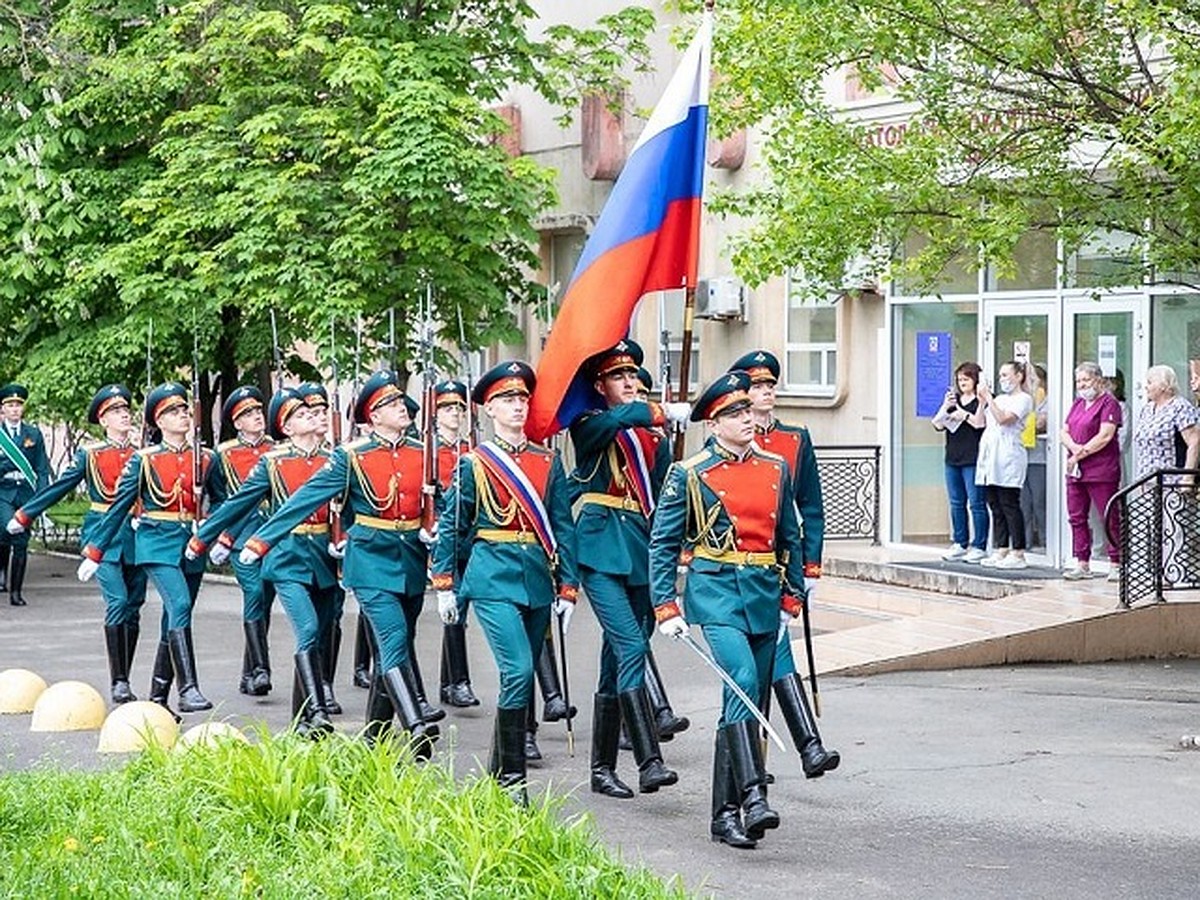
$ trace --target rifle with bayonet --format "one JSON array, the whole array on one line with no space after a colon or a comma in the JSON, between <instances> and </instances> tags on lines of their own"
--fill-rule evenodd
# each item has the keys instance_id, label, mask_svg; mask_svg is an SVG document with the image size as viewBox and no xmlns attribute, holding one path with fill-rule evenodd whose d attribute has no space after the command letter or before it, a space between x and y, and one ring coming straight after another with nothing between
<instances>
[{"instance_id":1,"label":"rifle with bayonet","mask_svg":"<svg viewBox=\"0 0 1200 900\"><path fill-rule=\"evenodd\" d=\"M153 319L148 322L146 350L146 372L145 403L142 426L141 447L147 447L152 443L151 439L153 430L150 422L149 397L150 393L153 388L152 367Z\"/></svg>"},{"instance_id":2,"label":"rifle with bayonet","mask_svg":"<svg viewBox=\"0 0 1200 900\"><path fill-rule=\"evenodd\" d=\"M342 412L340 396L340 383L337 356L335 324L334 317L330 317L330 352L332 383L331 400L331 437L334 449L342 442ZM331 543L337 548L345 538L345 533L342 522L341 509L341 498L330 502L330 527Z\"/></svg>"},{"instance_id":3,"label":"rifle with bayonet","mask_svg":"<svg viewBox=\"0 0 1200 900\"><path fill-rule=\"evenodd\" d=\"M283 388L283 369L276 317L273 307L270 311L270 321L272 337L272 346L273 364L275 380L275 390L280 392Z\"/></svg>"},{"instance_id":4,"label":"rifle with bayonet","mask_svg":"<svg viewBox=\"0 0 1200 900\"><path fill-rule=\"evenodd\" d=\"M422 427L423 450L422 469L421 525L427 534L432 534L436 524L436 493L438 486L437 460L438 456L436 426L436 376L434 364L433 301L432 285L427 284L422 311L423 320L421 345L423 378Z\"/></svg>"},{"instance_id":5,"label":"rifle with bayonet","mask_svg":"<svg viewBox=\"0 0 1200 900\"><path fill-rule=\"evenodd\" d=\"M192 445L192 468L194 507L193 531L197 529L202 512L201 507L204 487L203 446L203 436L202 432L203 410L200 381L200 358L198 329L194 326L191 395L193 424Z\"/></svg>"}]
</instances>

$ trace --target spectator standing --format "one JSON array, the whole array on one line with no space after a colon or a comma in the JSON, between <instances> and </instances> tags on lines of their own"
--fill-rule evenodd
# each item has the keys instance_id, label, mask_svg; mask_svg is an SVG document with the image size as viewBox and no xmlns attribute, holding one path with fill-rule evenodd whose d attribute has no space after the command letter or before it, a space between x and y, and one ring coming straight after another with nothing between
<instances>
[{"instance_id":1,"label":"spectator standing","mask_svg":"<svg viewBox=\"0 0 1200 900\"><path fill-rule=\"evenodd\" d=\"M1030 377L1028 386L1035 408L1026 421L1026 427L1023 433L1023 444L1027 453L1027 467L1026 478L1021 493L1021 508L1025 523L1026 547L1032 549L1036 547L1045 548L1047 541L1046 515L1048 398L1046 387L1046 370L1041 364L1026 367Z\"/></svg>"},{"instance_id":2,"label":"spectator standing","mask_svg":"<svg viewBox=\"0 0 1200 900\"><path fill-rule=\"evenodd\" d=\"M1106 390L1102 370L1095 362L1081 362L1075 369L1076 398L1071 406L1060 434L1061 443L1066 453L1066 503L1072 535L1072 551L1076 562L1063 573L1066 580L1081 580L1093 577L1090 565L1092 547L1091 510L1094 506L1103 516L1119 486L1121 477L1120 447L1116 437L1122 422L1122 411L1116 398ZM1110 540L1119 528L1118 512L1115 506L1109 509L1105 536L1107 553L1112 566L1109 573L1109 581L1119 580L1119 548Z\"/></svg>"},{"instance_id":3,"label":"spectator standing","mask_svg":"<svg viewBox=\"0 0 1200 900\"><path fill-rule=\"evenodd\" d=\"M975 481L976 467L983 424L971 420L981 404L976 394L982 370L976 362L964 362L955 369L956 388L948 390L942 406L932 420L933 428L946 434L944 463L946 484L950 511L953 542L942 558L949 560L960 559L973 564L987 557L989 522L984 488ZM973 540L968 525L973 526ZM970 511L970 524L968 520L968 507Z\"/></svg>"},{"instance_id":4,"label":"spectator standing","mask_svg":"<svg viewBox=\"0 0 1200 900\"><path fill-rule=\"evenodd\" d=\"M992 520L994 553L980 561L981 566L1003 569L1027 569L1024 518L1021 511L1020 498L1028 463L1021 436L1026 418L1033 410L1033 401L1025 389L1025 366L1011 360L1001 365L998 382L999 393L994 395L985 383L978 388L979 408L970 418L974 427L984 426L976 469L976 483L984 487Z\"/></svg>"}]
</instances>

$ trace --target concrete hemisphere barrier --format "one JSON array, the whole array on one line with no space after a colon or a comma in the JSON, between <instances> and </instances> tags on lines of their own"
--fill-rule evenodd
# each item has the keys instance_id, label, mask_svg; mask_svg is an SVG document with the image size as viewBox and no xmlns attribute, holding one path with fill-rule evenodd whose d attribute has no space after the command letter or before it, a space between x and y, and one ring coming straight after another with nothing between
<instances>
[{"instance_id":1,"label":"concrete hemisphere barrier","mask_svg":"<svg viewBox=\"0 0 1200 900\"><path fill-rule=\"evenodd\" d=\"M222 721L210 721L194 726L181 735L177 747L181 750L193 747L207 747L212 746L222 740L250 743L244 733L234 726Z\"/></svg>"},{"instance_id":2,"label":"concrete hemisphere barrier","mask_svg":"<svg viewBox=\"0 0 1200 900\"><path fill-rule=\"evenodd\" d=\"M34 706L30 730L34 732L56 732L100 729L104 721L106 712L105 701L99 692L89 684L79 681L68 680L53 684L39 696Z\"/></svg>"},{"instance_id":3,"label":"concrete hemisphere barrier","mask_svg":"<svg viewBox=\"0 0 1200 900\"><path fill-rule=\"evenodd\" d=\"M106 718L101 729L97 751L101 753L126 753L139 752L154 744L169 749L175 745L179 734L179 727L171 713L160 704L147 701L136 701L117 706Z\"/></svg>"},{"instance_id":4,"label":"concrete hemisphere barrier","mask_svg":"<svg viewBox=\"0 0 1200 900\"><path fill-rule=\"evenodd\" d=\"M0 714L24 714L32 712L38 699L47 688L47 683L37 674L27 669L13 668L0 672Z\"/></svg>"}]
</instances>

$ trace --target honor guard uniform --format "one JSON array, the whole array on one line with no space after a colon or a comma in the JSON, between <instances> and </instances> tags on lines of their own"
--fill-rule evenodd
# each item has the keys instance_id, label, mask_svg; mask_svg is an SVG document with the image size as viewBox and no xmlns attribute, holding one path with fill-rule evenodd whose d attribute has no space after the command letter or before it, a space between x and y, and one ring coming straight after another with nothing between
<instances>
[{"instance_id":1,"label":"honor guard uniform","mask_svg":"<svg viewBox=\"0 0 1200 900\"><path fill-rule=\"evenodd\" d=\"M50 467L41 430L23 421L24 406L29 394L23 385L12 383L0 387L0 521L9 522L17 510L50 481ZM9 590L11 606L26 606L22 593L27 565L29 534L26 529L16 533L0 532L0 591Z\"/></svg>"},{"instance_id":2,"label":"honor guard uniform","mask_svg":"<svg viewBox=\"0 0 1200 900\"><path fill-rule=\"evenodd\" d=\"M222 419L224 425L237 431L237 436L218 445L216 453L217 461L211 481L212 493L212 512L217 511L227 498L238 491L242 483L264 454L274 446L274 441L267 435L262 393L256 386L241 386L232 391L223 404ZM243 595L243 627L245 643L239 692L254 696L264 696L272 689L267 635L272 588L264 584L259 563L247 567L233 557L232 568ZM245 541L266 518L258 507L247 510L246 519L229 525L233 539L233 550L240 551Z\"/></svg>"},{"instance_id":3,"label":"honor guard uniform","mask_svg":"<svg viewBox=\"0 0 1200 900\"><path fill-rule=\"evenodd\" d=\"M334 693L333 685L342 638L341 622L345 600L345 592L340 584L335 584L332 610L323 621L319 644L320 670L328 712L334 715L341 715L343 710ZM316 413L321 428L321 438L332 452L332 446L328 444L330 404L328 394L324 386L316 382L303 382L294 389L305 405ZM340 551L335 547L335 553Z\"/></svg>"},{"instance_id":4,"label":"honor guard uniform","mask_svg":"<svg viewBox=\"0 0 1200 900\"><path fill-rule=\"evenodd\" d=\"M26 530L39 515L84 484L90 505L82 520L81 543L88 544L103 514L113 501L121 473L136 449L129 440L131 393L123 385L113 384L100 388L90 403L87 416L88 423L104 426L106 438L82 443L76 451L69 467L52 483L29 499L15 514L7 526L10 533ZM129 675L139 633L141 608L146 595L146 572L135 564L134 533L126 517L115 540L103 556L96 576L105 604L104 632L111 679L111 699L118 704L136 700L129 684Z\"/></svg>"},{"instance_id":5,"label":"honor guard uniform","mask_svg":"<svg viewBox=\"0 0 1200 900\"><path fill-rule=\"evenodd\" d=\"M638 399L644 401L650 401L650 394L653 389L653 378L649 370L643 367L639 367L637 371L637 377L639 384L637 391Z\"/></svg>"},{"instance_id":6,"label":"honor guard uniform","mask_svg":"<svg viewBox=\"0 0 1200 900\"><path fill-rule=\"evenodd\" d=\"M181 712L203 711L213 707L198 687L191 623L192 611L204 573L204 560L184 561L184 550L191 535L214 463L213 451L204 448L199 462L200 488L196 489L194 451L187 438L193 427L188 391L179 383L166 383L153 388L147 397L146 416L150 426L160 429L162 442L136 450L125 466L109 509L102 516L81 552L85 558L79 569L80 580L89 580L97 571L106 552L121 540L122 530L139 503L134 562L144 568L163 601L163 622L152 677L150 700L166 707L172 681L176 682Z\"/></svg>"},{"instance_id":7,"label":"honor guard uniform","mask_svg":"<svg viewBox=\"0 0 1200 900\"><path fill-rule=\"evenodd\" d=\"M652 518L665 473L671 461L663 427L668 421L661 405L637 401L638 373L643 357L642 348L630 339L585 361L584 370L604 406L581 414L569 427L577 461L571 480L576 493L578 564L583 588L603 630L598 687L593 698L591 790L615 798L631 798L634 792L615 774L622 719L625 724L639 769L639 790L650 793L677 781L677 774L664 766L658 740L686 729L690 723L668 712L660 730L647 686L649 639L655 625L650 597L648 548ZM687 418L687 404L673 404L674 412ZM654 694L663 693L656 682Z\"/></svg>"},{"instance_id":8,"label":"honor guard uniform","mask_svg":"<svg viewBox=\"0 0 1200 900\"><path fill-rule=\"evenodd\" d=\"M799 535L788 463L781 456L761 450L755 443L748 391L750 379L743 371L724 375L702 393L690 418L708 422L714 437L700 452L669 469L656 513L650 543L652 594L660 630L670 637L686 633L689 621L699 625L716 661L750 698L760 698L770 682L779 631L798 609L784 587L803 578ZM740 847L753 847L767 829L778 827L779 817L767 804L766 777L755 714L726 686L715 742L711 833L713 840ZM676 568L681 552L689 553L682 610L676 598Z\"/></svg>"},{"instance_id":9,"label":"honor guard uniform","mask_svg":"<svg viewBox=\"0 0 1200 900\"><path fill-rule=\"evenodd\" d=\"M774 417L775 389L780 373L780 362L771 352L756 349L734 362L730 371L743 370L751 380L749 391L755 423L755 441L762 449L779 454L787 461L793 477L794 496L800 519L803 568L804 603L812 604L821 572L825 514L817 462L808 428L782 424ZM795 745L801 756L803 770L808 778L820 777L824 772L836 769L840 761L840 753L824 749L801 678L797 671L787 629L781 629L775 664L773 684L774 694Z\"/></svg>"},{"instance_id":10,"label":"honor guard uniform","mask_svg":"<svg viewBox=\"0 0 1200 900\"><path fill-rule=\"evenodd\" d=\"M565 632L577 594L574 524L570 513L569 486L558 453L526 440L524 426L536 375L524 361L503 362L482 376L472 391L472 398L493 420L496 437L481 444L461 459L440 517L431 567L442 621L457 622L460 595L472 605L499 669L499 693L489 772L523 800L526 772L525 737L528 705L533 695L534 669L554 607L563 618ZM465 553L467 561L460 577L458 561Z\"/></svg>"},{"instance_id":11,"label":"honor guard uniform","mask_svg":"<svg viewBox=\"0 0 1200 900\"><path fill-rule=\"evenodd\" d=\"M415 753L427 759L439 729L423 717L410 658L410 638L423 604L427 575L427 551L419 536L423 446L406 436L408 417L395 373L381 370L367 379L355 404L355 421L372 425L369 435L333 449L330 461L283 504L247 543L242 558L266 557L293 529L334 498L343 498L343 510L353 515L343 562L343 581L366 614L377 647L376 680L368 699L367 722L371 734L379 731L396 715L413 738Z\"/></svg>"},{"instance_id":12,"label":"honor guard uniform","mask_svg":"<svg viewBox=\"0 0 1200 900\"><path fill-rule=\"evenodd\" d=\"M330 511L328 505L321 505L278 541L260 563L263 580L274 587L291 623L295 639L292 715L301 733L318 736L332 730L323 682L319 646L321 634L327 634L333 613L337 580L334 560L330 555ZM234 493L206 520L188 546L189 556L197 557L211 547L210 560L223 563L237 547L241 525L263 507L270 513L278 509L327 463L332 452L325 442L324 411L307 404L295 389L286 388L272 396L267 417L272 437L281 442L263 456Z\"/></svg>"},{"instance_id":13,"label":"honor guard uniform","mask_svg":"<svg viewBox=\"0 0 1200 900\"><path fill-rule=\"evenodd\" d=\"M459 437L462 417L467 409L468 397L466 384L458 380L448 379L437 383L434 387L438 492L437 505L439 516L445 504L446 496L451 487L460 459L471 450L470 442ZM457 620L453 623L444 623L440 675L440 698L443 703L460 708L477 706L481 703L471 688L466 639L466 608L460 595ZM465 558L459 557L458 564L460 570L465 564Z\"/></svg>"}]
</instances>

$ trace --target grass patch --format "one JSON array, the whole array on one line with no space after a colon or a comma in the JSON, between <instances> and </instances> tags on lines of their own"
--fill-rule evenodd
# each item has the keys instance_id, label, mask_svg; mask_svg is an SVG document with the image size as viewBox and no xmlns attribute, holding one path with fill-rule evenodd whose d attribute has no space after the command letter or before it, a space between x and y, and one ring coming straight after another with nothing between
<instances>
[{"instance_id":1,"label":"grass patch","mask_svg":"<svg viewBox=\"0 0 1200 900\"><path fill-rule=\"evenodd\" d=\"M224 742L179 753L152 749L120 768L93 773L39 769L0 776L0 893L7 897L225 897L650 898L687 896L678 884L665 884L647 870L625 866L600 844L589 819L563 816L561 799L544 798L521 810L487 777L458 784L447 766L412 764L405 747L384 744L372 749L353 739L337 736L318 743L262 733L256 743Z\"/></svg>"}]
</instances>

